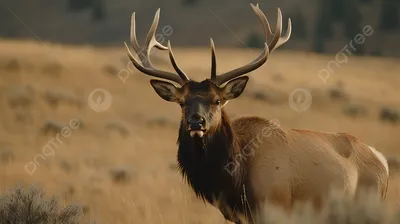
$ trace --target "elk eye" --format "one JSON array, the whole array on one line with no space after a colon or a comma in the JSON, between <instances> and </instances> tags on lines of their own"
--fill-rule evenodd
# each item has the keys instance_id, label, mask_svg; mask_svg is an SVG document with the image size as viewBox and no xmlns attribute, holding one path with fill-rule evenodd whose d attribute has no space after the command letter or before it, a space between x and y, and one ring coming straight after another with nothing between
<instances>
[{"instance_id":1,"label":"elk eye","mask_svg":"<svg viewBox=\"0 0 400 224\"><path fill-rule=\"evenodd\" d=\"M221 101L220 103L220 100L216 100L215 104L218 105L220 105Z\"/></svg>"}]
</instances>

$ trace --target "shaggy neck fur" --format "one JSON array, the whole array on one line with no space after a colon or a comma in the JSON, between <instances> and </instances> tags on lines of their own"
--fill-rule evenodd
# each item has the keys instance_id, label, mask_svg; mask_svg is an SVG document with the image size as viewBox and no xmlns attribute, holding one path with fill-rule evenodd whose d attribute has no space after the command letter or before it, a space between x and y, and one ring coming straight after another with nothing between
<instances>
[{"instance_id":1,"label":"shaggy neck fur","mask_svg":"<svg viewBox=\"0 0 400 224\"><path fill-rule=\"evenodd\" d=\"M236 140L235 135L229 120L223 110L220 124L213 133L208 133L202 138L197 136L191 137L182 123L179 132L178 143L179 147L178 152L178 162L179 168L182 174L186 179L198 197L208 201L212 205L217 199L222 200L224 204L229 206L232 210L246 212L246 208L252 204L252 198L248 188L247 179L245 172L246 168L246 164L239 164L234 160L236 153L239 153L241 144L240 141ZM235 168L235 172L231 173L226 170L227 163L236 164Z\"/></svg>"}]
</instances>

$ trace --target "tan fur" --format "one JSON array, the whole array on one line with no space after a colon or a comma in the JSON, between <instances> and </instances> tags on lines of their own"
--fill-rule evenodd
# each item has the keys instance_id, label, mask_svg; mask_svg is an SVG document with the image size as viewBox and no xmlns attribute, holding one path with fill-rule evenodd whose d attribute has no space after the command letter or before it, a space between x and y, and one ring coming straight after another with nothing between
<instances>
[{"instance_id":1,"label":"tan fur","mask_svg":"<svg viewBox=\"0 0 400 224\"><path fill-rule=\"evenodd\" d=\"M249 159L249 168L248 172L256 199L260 206L266 202L281 206L288 211L297 201L311 200L317 208L323 205L324 199L333 187L341 190L351 196L355 196L362 187L371 187L381 194L382 201L385 197L388 180L388 172L382 162L368 146L353 136L342 133L328 133L306 130L284 130L269 121L255 117L242 117L232 122L233 128L241 141L249 141L253 138L258 137L262 139L253 149L254 153ZM263 130L271 130L268 134L260 135Z\"/></svg>"}]
</instances>

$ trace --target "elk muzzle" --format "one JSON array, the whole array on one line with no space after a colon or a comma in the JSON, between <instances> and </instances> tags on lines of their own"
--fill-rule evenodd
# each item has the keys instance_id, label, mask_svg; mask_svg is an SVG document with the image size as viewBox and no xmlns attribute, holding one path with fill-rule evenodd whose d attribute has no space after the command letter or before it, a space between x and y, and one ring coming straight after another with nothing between
<instances>
[{"instance_id":1,"label":"elk muzzle","mask_svg":"<svg viewBox=\"0 0 400 224\"><path fill-rule=\"evenodd\" d=\"M198 114L194 114L190 116L189 117L187 120L188 127L188 131L190 132L191 137L193 137L196 135L197 135L202 138L206 130L205 127L205 118Z\"/></svg>"}]
</instances>

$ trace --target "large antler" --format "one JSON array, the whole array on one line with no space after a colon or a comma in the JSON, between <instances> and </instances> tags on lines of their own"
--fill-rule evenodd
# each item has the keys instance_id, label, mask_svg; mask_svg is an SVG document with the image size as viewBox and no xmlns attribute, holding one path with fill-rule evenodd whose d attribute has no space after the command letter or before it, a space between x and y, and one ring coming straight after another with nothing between
<instances>
[{"instance_id":1,"label":"large antler","mask_svg":"<svg viewBox=\"0 0 400 224\"><path fill-rule=\"evenodd\" d=\"M211 79L215 84L220 85L236 77L243 75L252 71L258 68L263 65L266 61L270 53L288 41L290 37L291 33L291 21L289 17L288 23L288 27L286 33L282 38L282 14L280 9L278 6L278 12L277 25L275 30L275 34L272 33L269 23L264 13L260 9L258 3L255 7L252 3L250 3L251 7L259 18L262 24L266 38L265 46L260 56L248 64L225 73L217 76L216 73L216 64L215 47L213 42L211 38L212 67L211 68ZM270 42L269 39L273 34L273 38Z\"/></svg>"},{"instance_id":2,"label":"large antler","mask_svg":"<svg viewBox=\"0 0 400 224\"><path fill-rule=\"evenodd\" d=\"M135 11L132 15L131 20L131 34L130 38L133 49L138 56L141 63L133 56L127 44L125 43L126 48L128 52L128 56L133 64L137 69L145 74L156 77L173 81L182 85L189 80L186 74L177 66L171 47L169 40L168 43L168 47L164 46L156 40L155 35L159 20L160 10L159 8L155 14L153 22L149 31L146 38L145 44L143 48L141 48L137 41L136 32L135 15ZM152 64L150 60L150 52L153 47L162 50L169 50L169 57L174 68L178 74L166 71L162 71L155 68Z\"/></svg>"}]
</instances>

